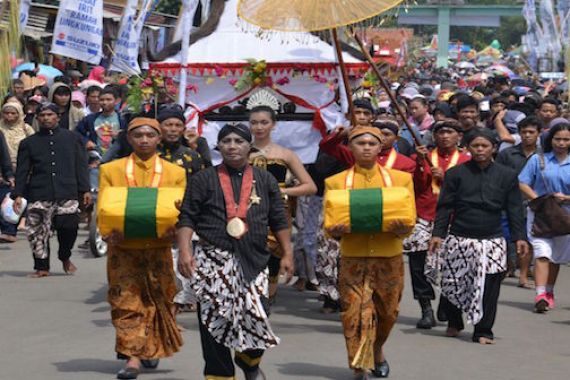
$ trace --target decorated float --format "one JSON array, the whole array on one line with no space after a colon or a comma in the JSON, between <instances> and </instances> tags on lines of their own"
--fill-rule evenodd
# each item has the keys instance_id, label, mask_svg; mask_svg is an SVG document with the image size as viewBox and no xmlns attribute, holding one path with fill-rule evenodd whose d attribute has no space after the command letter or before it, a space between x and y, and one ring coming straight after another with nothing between
<instances>
[{"instance_id":1,"label":"decorated float","mask_svg":"<svg viewBox=\"0 0 570 380\"><path fill-rule=\"evenodd\" d=\"M281 33L262 35L247 30L245 23L237 18L237 0L229 0L215 32L191 45L188 51L188 65L182 68L180 54L153 65L153 69L176 82L182 69L187 71L188 83L186 90L188 107L188 127L194 127L214 146L219 129L227 122L247 121L247 109L259 104L271 105L278 113L278 122L272 138L277 143L295 151L304 163L312 163L316 158L320 139L327 131L344 122L344 116L339 105L339 87L341 83L335 51L331 45L308 33ZM354 78L362 78L369 65L344 52L344 59L349 75Z\"/></svg>"}]
</instances>

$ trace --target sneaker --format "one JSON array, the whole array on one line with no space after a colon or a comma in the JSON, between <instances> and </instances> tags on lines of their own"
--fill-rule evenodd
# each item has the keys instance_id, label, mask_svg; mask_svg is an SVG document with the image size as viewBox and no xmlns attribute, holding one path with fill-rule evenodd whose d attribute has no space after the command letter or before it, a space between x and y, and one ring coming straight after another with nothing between
<instances>
[{"instance_id":1,"label":"sneaker","mask_svg":"<svg viewBox=\"0 0 570 380\"><path fill-rule=\"evenodd\" d=\"M550 303L548 298L547 293L541 293L535 297L535 304L534 308L536 313L543 313L549 310L549 307Z\"/></svg>"},{"instance_id":2,"label":"sneaker","mask_svg":"<svg viewBox=\"0 0 570 380\"><path fill-rule=\"evenodd\" d=\"M546 294L546 298L548 302L549 305L549 309L553 309L555 308L555 304L554 293L552 292L547 292Z\"/></svg>"}]
</instances>

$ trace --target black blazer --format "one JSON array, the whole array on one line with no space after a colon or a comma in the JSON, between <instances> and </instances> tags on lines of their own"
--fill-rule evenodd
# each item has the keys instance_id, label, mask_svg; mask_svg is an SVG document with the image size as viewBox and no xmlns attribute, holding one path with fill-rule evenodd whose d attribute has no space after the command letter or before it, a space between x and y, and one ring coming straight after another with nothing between
<instances>
[{"instance_id":1,"label":"black blazer","mask_svg":"<svg viewBox=\"0 0 570 380\"><path fill-rule=\"evenodd\" d=\"M88 192L90 189L86 150L79 135L73 132L58 127L53 130L42 129L37 133L26 138L20 143L17 160L16 185L11 197L24 196L29 202L42 201L77 200L80 194Z\"/></svg>"}]
</instances>

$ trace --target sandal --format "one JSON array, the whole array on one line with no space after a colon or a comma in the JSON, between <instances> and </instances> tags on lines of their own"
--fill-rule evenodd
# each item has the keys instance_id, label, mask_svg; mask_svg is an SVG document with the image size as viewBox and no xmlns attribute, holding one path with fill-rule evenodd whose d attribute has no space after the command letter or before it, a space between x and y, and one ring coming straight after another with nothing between
<instances>
[{"instance_id":1,"label":"sandal","mask_svg":"<svg viewBox=\"0 0 570 380\"><path fill-rule=\"evenodd\" d=\"M138 375L139 375L140 371L138 368L130 367L126 367L122 369L117 373L117 379L130 380L137 379Z\"/></svg>"},{"instance_id":2,"label":"sandal","mask_svg":"<svg viewBox=\"0 0 570 380\"><path fill-rule=\"evenodd\" d=\"M529 289L530 290L534 288L531 284L527 283L519 283L517 286L517 287L525 289Z\"/></svg>"}]
</instances>

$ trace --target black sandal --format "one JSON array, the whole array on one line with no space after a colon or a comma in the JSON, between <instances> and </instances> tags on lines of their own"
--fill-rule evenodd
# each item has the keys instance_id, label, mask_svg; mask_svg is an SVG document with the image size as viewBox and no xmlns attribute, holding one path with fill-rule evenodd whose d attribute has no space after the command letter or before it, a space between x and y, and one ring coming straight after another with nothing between
<instances>
[{"instance_id":1,"label":"black sandal","mask_svg":"<svg viewBox=\"0 0 570 380\"><path fill-rule=\"evenodd\" d=\"M126 367L122 369L117 373L117 379L126 380L138 379L137 378L140 371L138 368L131 367Z\"/></svg>"}]
</instances>

